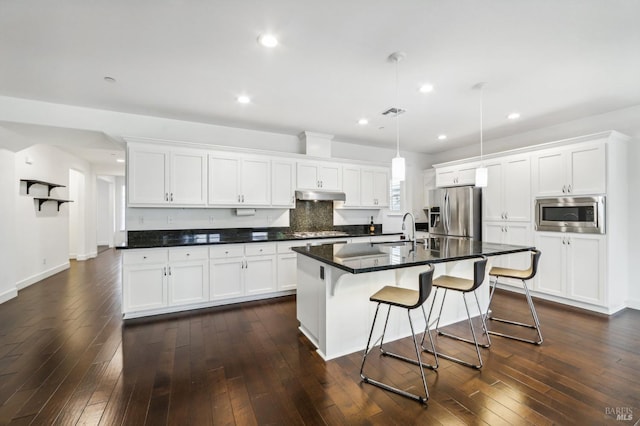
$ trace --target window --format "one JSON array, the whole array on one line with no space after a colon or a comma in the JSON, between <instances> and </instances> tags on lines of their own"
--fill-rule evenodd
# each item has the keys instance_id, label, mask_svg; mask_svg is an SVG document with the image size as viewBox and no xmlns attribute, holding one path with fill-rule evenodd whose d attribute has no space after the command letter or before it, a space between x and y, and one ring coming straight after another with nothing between
<instances>
[{"instance_id":1,"label":"window","mask_svg":"<svg viewBox=\"0 0 640 426\"><path fill-rule=\"evenodd\" d=\"M395 212L400 212L402 207L402 182L397 182L392 180L390 186L390 211Z\"/></svg>"}]
</instances>

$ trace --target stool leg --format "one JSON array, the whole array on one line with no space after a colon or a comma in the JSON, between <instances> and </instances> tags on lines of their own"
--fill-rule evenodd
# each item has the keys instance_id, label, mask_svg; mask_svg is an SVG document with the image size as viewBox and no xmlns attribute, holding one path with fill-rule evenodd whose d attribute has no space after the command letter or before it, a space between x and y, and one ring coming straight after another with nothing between
<instances>
[{"instance_id":1,"label":"stool leg","mask_svg":"<svg viewBox=\"0 0 640 426\"><path fill-rule=\"evenodd\" d=\"M438 365L437 356L436 359L436 364L434 365L423 363L419 357L419 361L406 357L402 355L384 350L382 346L383 342L381 340L380 349L382 355L391 357L411 363L415 365L419 365L422 368L427 368L433 370L437 369ZM430 332L430 330L428 334L433 348L434 347ZM411 324L412 334L413 336L413 325L410 319ZM424 333L421 341L424 342ZM410 314L410 310L408 310L409 316ZM386 321L385 323L385 331L386 329ZM387 320L388 322L388 315ZM383 336L384 338L384 331ZM415 341L415 334L414 339ZM424 309L423 312L424 315Z\"/></svg>"},{"instance_id":2,"label":"stool leg","mask_svg":"<svg viewBox=\"0 0 640 426\"><path fill-rule=\"evenodd\" d=\"M380 307L380 303L378 303L376 309L373 320L372 325L366 347L364 351L363 358L360 371L360 376L362 380L366 382L367 381L367 377L363 374L364 367L369 351L369 349L372 337L376 322L378 313Z\"/></svg>"},{"instance_id":3,"label":"stool leg","mask_svg":"<svg viewBox=\"0 0 640 426\"><path fill-rule=\"evenodd\" d=\"M527 339L512 335L493 331L489 331L490 334L512 339L515 340L538 345L543 342L539 320L527 285L525 280L522 281L525 292L525 296L534 322L534 325L506 319L489 316L489 307L487 310L487 317L491 320L513 325L528 328L535 329L538 335L538 340ZM490 299L490 303L498 283L498 277L496 277Z\"/></svg>"},{"instance_id":4,"label":"stool leg","mask_svg":"<svg viewBox=\"0 0 640 426\"><path fill-rule=\"evenodd\" d=\"M485 344L479 344L479 346L485 348L489 348L491 345L490 334L489 336L487 325L486 327L486 322L485 317L482 312L477 295L476 291L473 292L480 315L480 316L484 333L485 334L487 339L487 343Z\"/></svg>"},{"instance_id":5,"label":"stool leg","mask_svg":"<svg viewBox=\"0 0 640 426\"><path fill-rule=\"evenodd\" d=\"M422 362L409 309L407 311L413 341L417 357L417 361L399 355L390 353L382 350L383 338L388 321L391 305L389 308L381 341L381 351L383 355L387 355L392 357L411 362L419 367L422 381L425 392L425 396L416 395L373 379L367 376L363 373L364 365L368 354L374 328L380 304L378 303L368 341L366 346L360 371L360 377L364 382L412 399L424 404L428 401L429 395L425 376L423 366L427 366Z\"/></svg>"},{"instance_id":6,"label":"stool leg","mask_svg":"<svg viewBox=\"0 0 640 426\"><path fill-rule=\"evenodd\" d=\"M471 363L441 352L437 352L434 345L433 350L423 348L423 351L434 354L434 355L472 368L479 369L483 366L483 362L481 356L478 343L469 310L467 300L466 302L465 293L462 293L462 297L464 302L470 328L473 339L465 339L455 335L441 331L438 328L446 294L447 289L445 289L445 293L441 304L440 311L436 327L436 331L440 335L452 338L467 343L474 344L476 351L479 363L475 365ZM482 318L482 313L479 314ZM433 309L433 303L432 305L432 311ZM431 317L431 311L429 317Z\"/></svg>"}]
</instances>

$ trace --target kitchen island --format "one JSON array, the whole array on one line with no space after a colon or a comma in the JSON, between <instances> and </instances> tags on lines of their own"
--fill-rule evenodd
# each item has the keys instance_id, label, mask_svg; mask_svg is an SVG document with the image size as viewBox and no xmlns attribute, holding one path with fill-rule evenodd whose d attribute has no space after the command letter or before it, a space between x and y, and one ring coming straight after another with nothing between
<instances>
[{"instance_id":1,"label":"kitchen island","mask_svg":"<svg viewBox=\"0 0 640 426\"><path fill-rule=\"evenodd\" d=\"M298 279L297 296L297 317L300 323L300 330L318 349L318 353L326 360L331 359L364 349L375 310L376 304L369 301L369 297L385 285L394 285L417 290L418 275L426 270L428 265L433 264L435 268L434 277L444 274L472 277L471 266L477 256L488 256L490 264L492 257L527 252L534 247L491 243L451 237L426 238L415 245L409 241L374 243L338 243L292 248L297 254ZM406 314L400 310L391 310L385 340L389 341L409 336ZM459 321L466 317L462 300L458 297L449 297L446 301L441 324L445 325ZM415 310L411 315L417 330L424 329L425 323L420 310ZM488 304L488 291L478 291L482 310ZM425 304L425 309L429 309L433 296ZM376 332L376 336L381 333L382 323ZM489 290L487 284L480 288ZM476 309L472 314L479 315Z\"/></svg>"}]
</instances>

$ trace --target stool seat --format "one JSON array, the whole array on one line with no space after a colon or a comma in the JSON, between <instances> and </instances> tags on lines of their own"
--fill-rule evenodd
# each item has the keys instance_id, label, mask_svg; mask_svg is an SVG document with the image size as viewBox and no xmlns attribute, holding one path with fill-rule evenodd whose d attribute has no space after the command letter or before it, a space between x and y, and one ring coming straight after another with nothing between
<instances>
[{"instance_id":1,"label":"stool seat","mask_svg":"<svg viewBox=\"0 0 640 426\"><path fill-rule=\"evenodd\" d=\"M492 267L489 272L489 275L495 277L501 277L518 279L525 280L530 279L532 273L531 268L524 270L515 269L498 267Z\"/></svg>"},{"instance_id":2,"label":"stool seat","mask_svg":"<svg viewBox=\"0 0 640 426\"><path fill-rule=\"evenodd\" d=\"M474 280L468 279L446 275L442 275L437 278L433 280L433 285L437 287L459 291L466 292L470 291L474 285Z\"/></svg>"},{"instance_id":3,"label":"stool seat","mask_svg":"<svg viewBox=\"0 0 640 426\"><path fill-rule=\"evenodd\" d=\"M375 302L382 303L399 307L409 309L415 306L419 299L419 291L393 286L385 286L370 297L370 301Z\"/></svg>"}]
</instances>

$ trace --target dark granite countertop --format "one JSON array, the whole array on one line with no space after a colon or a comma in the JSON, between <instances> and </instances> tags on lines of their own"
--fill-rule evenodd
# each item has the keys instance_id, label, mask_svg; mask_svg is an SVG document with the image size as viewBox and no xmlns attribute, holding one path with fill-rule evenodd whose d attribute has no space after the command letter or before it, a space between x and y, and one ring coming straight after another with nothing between
<instances>
[{"instance_id":1,"label":"dark granite countertop","mask_svg":"<svg viewBox=\"0 0 640 426\"><path fill-rule=\"evenodd\" d=\"M382 243L374 243L326 244L293 248L293 251L327 264L354 274L400 268L468 259L482 255L491 256L509 254L528 251L534 248L530 246L520 246L486 242L450 237L437 237L420 240L414 252L412 243L403 241Z\"/></svg>"},{"instance_id":2,"label":"dark granite countertop","mask_svg":"<svg viewBox=\"0 0 640 426\"><path fill-rule=\"evenodd\" d=\"M188 230L160 230L138 231L128 231L128 241L126 245L116 246L117 249L131 249L188 246L242 243L288 241L302 240L337 238L343 237L348 238L381 235L399 235L398 233L382 234L382 226L378 224L373 235L369 231L369 225L354 225L336 226L331 230L344 233L344 235L316 236L302 236L296 235L288 228L235 228Z\"/></svg>"}]
</instances>

